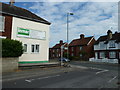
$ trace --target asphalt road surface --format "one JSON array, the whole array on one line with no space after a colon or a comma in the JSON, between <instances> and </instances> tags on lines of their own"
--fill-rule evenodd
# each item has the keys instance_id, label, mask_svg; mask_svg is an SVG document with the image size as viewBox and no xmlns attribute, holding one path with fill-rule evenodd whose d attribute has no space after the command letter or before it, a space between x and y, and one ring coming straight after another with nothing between
<instances>
[{"instance_id":1,"label":"asphalt road surface","mask_svg":"<svg viewBox=\"0 0 120 90\"><path fill-rule=\"evenodd\" d=\"M18 79L16 80L6 81L2 83L3 88L98 88L99 90L103 88L119 88L118 71L118 67L115 65L110 65L94 64L84 63L72 62L71 64L79 66L79 65L90 67L87 69L79 69L79 67L76 70L68 72L63 72L55 74L40 76L35 76L27 78Z\"/></svg>"}]
</instances>

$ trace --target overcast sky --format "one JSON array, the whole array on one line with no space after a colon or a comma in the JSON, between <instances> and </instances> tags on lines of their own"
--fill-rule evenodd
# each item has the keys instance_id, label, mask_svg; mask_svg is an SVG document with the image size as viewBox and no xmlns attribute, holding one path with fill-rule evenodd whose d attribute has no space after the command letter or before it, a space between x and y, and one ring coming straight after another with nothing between
<instances>
[{"instance_id":1,"label":"overcast sky","mask_svg":"<svg viewBox=\"0 0 120 90\"><path fill-rule=\"evenodd\" d=\"M66 42L66 37L67 25L67 12L71 12L75 14L73 15L69 15L69 42L74 39L79 38L80 34L85 34L86 37L92 36L94 35L96 40L99 36L104 35L106 35L107 30L110 29L114 32L113 33L116 31L118 31L118 3L116 2L55 2L57 3L53 2L16 2L15 5L19 7L25 8L25 9L29 10L34 13L50 22L51 22L50 31L50 47L54 46L57 43L59 43L59 40L64 40L62 41Z\"/></svg>"}]
</instances>

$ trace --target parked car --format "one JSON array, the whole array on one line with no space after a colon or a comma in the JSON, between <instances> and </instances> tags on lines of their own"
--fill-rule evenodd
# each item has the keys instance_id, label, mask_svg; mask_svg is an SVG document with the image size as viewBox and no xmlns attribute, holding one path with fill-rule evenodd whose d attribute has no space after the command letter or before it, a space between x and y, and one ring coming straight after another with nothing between
<instances>
[{"instance_id":1,"label":"parked car","mask_svg":"<svg viewBox=\"0 0 120 90\"><path fill-rule=\"evenodd\" d=\"M62 61L65 62L70 62L70 60L66 58L62 58ZM61 58L59 58L59 61L61 61Z\"/></svg>"}]
</instances>

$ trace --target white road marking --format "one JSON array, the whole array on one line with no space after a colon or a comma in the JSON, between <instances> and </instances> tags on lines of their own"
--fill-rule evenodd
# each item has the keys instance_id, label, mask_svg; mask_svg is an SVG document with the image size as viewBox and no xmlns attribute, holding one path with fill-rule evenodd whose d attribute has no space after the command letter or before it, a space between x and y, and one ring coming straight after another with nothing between
<instances>
[{"instance_id":1,"label":"white road marking","mask_svg":"<svg viewBox=\"0 0 120 90\"><path fill-rule=\"evenodd\" d=\"M103 70L101 71L95 73L97 74L109 71L110 70Z\"/></svg>"},{"instance_id":2,"label":"white road marking","mask_svg":"<svg viewBox=\"0 0 120 90\"><path fill-rule=\"evenodd\" d=\"M109 70L99 68L95 68L91 67L89 68L91 69L102 70L97 72L95 73L97 74L109 71Z\"/></svg>"},{"instance_id":3,"label":"white road marking","mask_svg":"<svg viewBox=\"0 0 120 90\"><path fill-rule=\"evenodd\" d=\"M34 80L40 79L38 80L43 79L55 77L57 77L61 75L56 75L54 76L50 76L44 77L33 79L28 79L30 80L26 79L25 81L28 82L32 82Z\"/></svg>"},{"instance_id":4,"label":"white road marking","mask_svg":"<svg viewBox=\"0 0 120 90\"><path fill-rule=\"evenodd\" d=\"M116 78L118 77L116 75L115 77L108 81L108 83L109 83Z\"/></svg>"},{"instance_id":5,"label":"white road marking","mask_svg":"<svg viewBox=\"0 0 120 90\"><path fill-rule=\"evenodd\" d=\"M24 80L27 82L31 82L31 80Z\"/></svg>"},{"instance_id":6,"label":"white road marking","mask_svg":"<svg viewBox=\"0 0 120 90\"><path fill-rule=\"evenodd\" d=\"M92 69L102 70L106 70L105 69L97 68L89 67Z\"/></svg>"}]
</instances>

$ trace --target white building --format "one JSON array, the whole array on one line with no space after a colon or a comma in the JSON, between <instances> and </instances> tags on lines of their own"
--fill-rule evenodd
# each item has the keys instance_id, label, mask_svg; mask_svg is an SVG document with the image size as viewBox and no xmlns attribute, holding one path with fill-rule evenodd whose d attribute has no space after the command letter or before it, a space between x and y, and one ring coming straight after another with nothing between
<instances>
[{"instance_id":1,"label":"white building","mask_svg":"<svg viewBox=\"0 0 120 90\"><path fill-rule=\"evenodd\" d=\"M119 63L118 59L119 61L120 59L120 33L116 32L115 31L115 35L114 33L113 35L111 30L108 30L107 35L103 36L100 36L96 42L94 46L95 58L91 58L90 61L98 62L102 62L115 63Z\"/></svg>"},{"instance_id":2,"label":"white building","mask_svg":"<svg viewBox=\"0 0 120 90\"><path fill-rule=\"evenodd\" d=\"M29 11L25 9L14 6L11 3L9 4L0 3L1 6L2 4L2 11L0 11L0 25L1 23L0 32L0 38L7 38L21 41L23 43L24 51L23 55L20 57L19 58L19 62L20 64L24 64L31 63L31 64L40 63L48 62L49 60L49 33L50 23L47 21L36 15Z\"/></svg>"}]
</instances>

